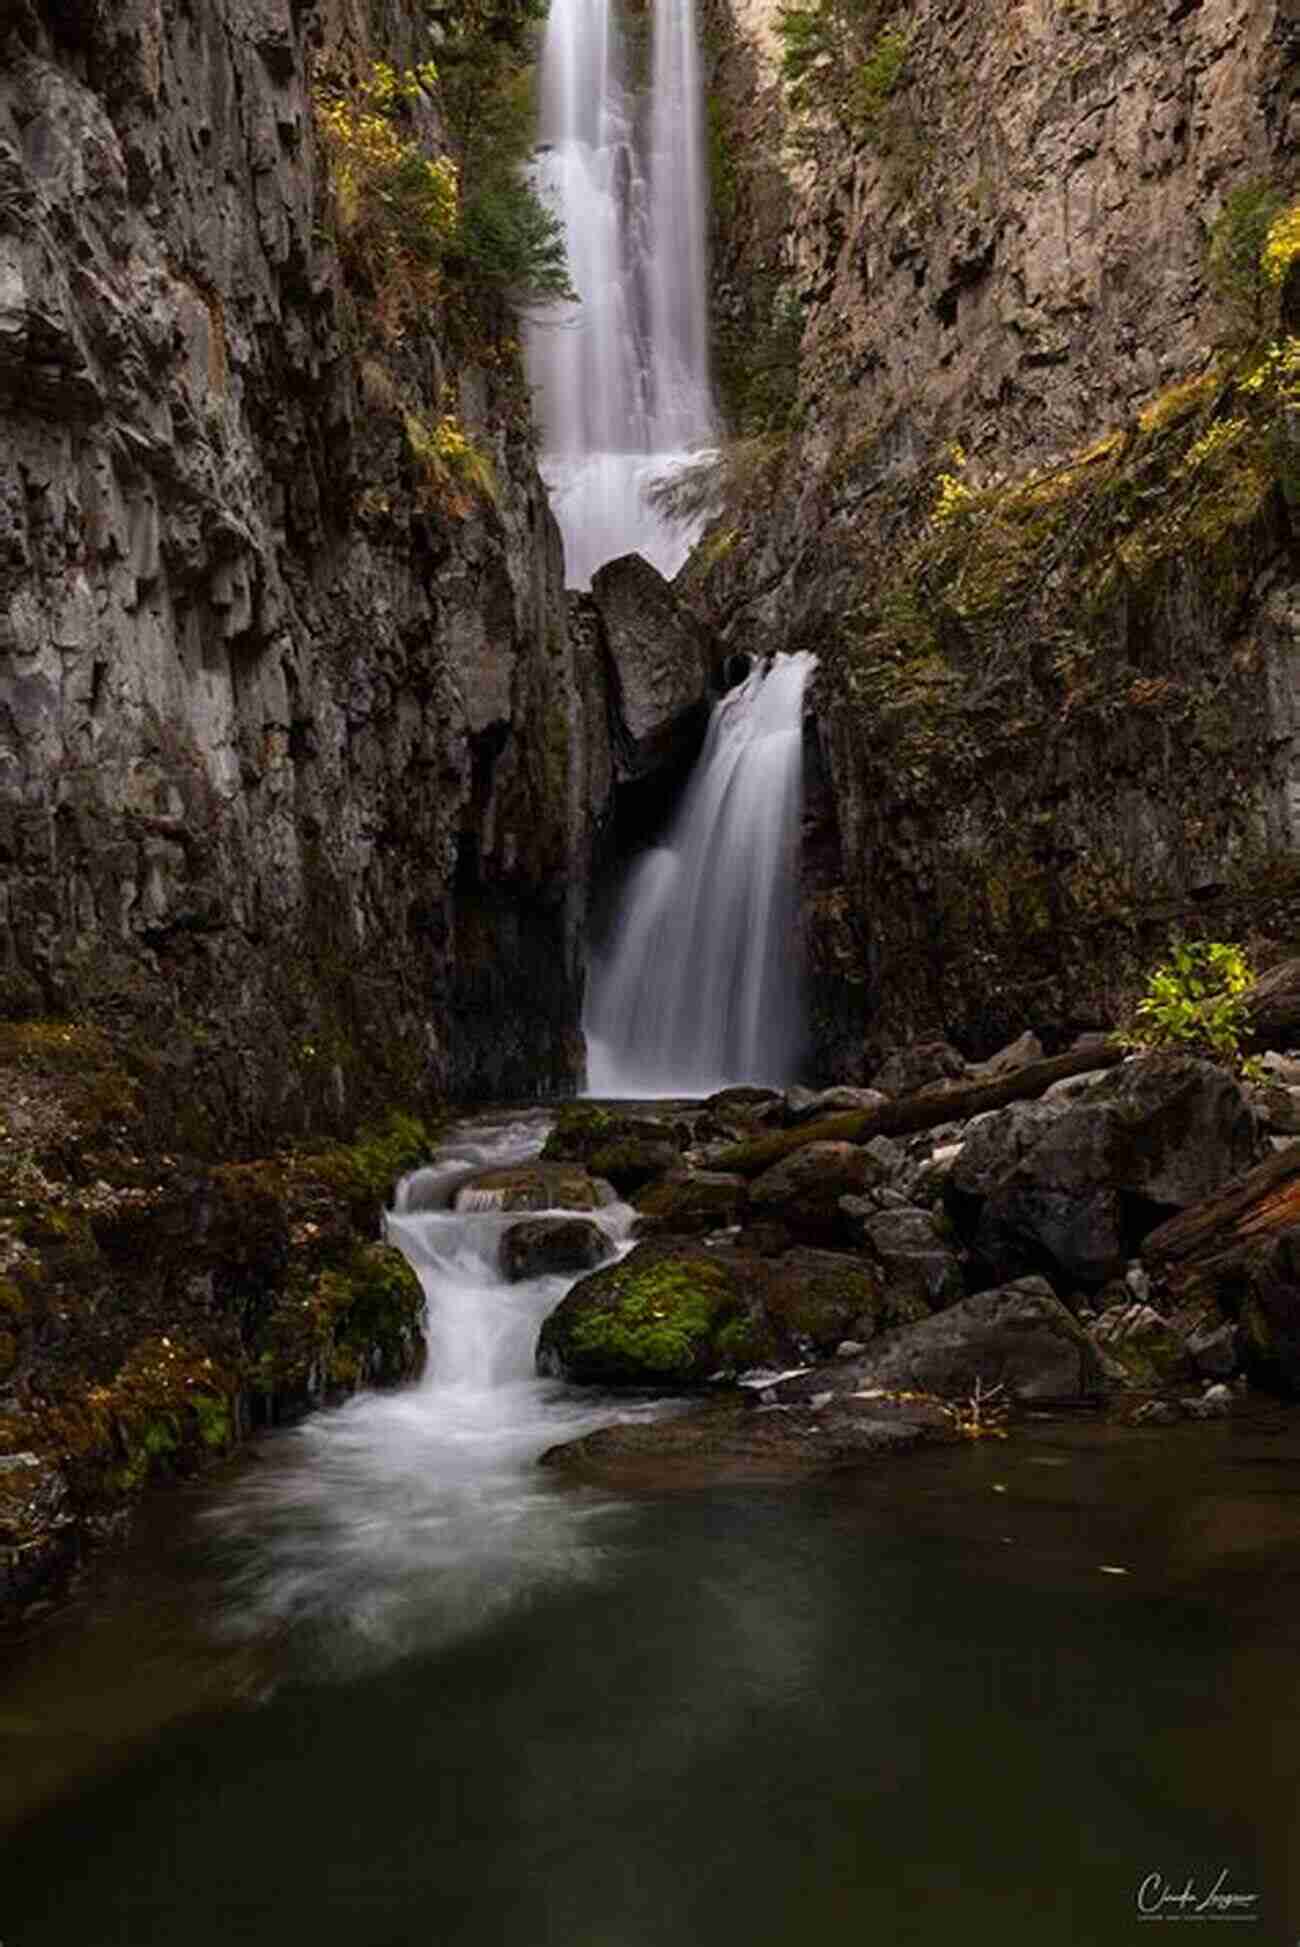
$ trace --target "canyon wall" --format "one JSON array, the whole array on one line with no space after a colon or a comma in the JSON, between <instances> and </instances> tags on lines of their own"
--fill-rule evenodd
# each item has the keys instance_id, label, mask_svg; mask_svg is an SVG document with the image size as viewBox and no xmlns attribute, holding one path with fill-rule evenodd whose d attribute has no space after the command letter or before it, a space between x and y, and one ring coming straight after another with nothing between
<instances>
[{"instance_id":1,"label":"canyon wall","mask_svg":"<svg viewBox=\"0 0 1300 1947\"><path fill-rule=\"evenodd\" d=\"M568 631L559 538L535 470L528 400L508 318L457 338L438 314L391 335L378 363L344 285L312 105L312 75L384 57L401 67L431 52L412 7L298 0L17 0L0 28L0 987L8 1015L69 1011L105 1022L146 1048L177 1111L177 1142L231 1148L302 1128L343 1127L379 1099L564 1091L580 1074L581 932L588 849L609 765L603 701ZM431 476L407 432L388 368L433 421L450 414L487 462L487 485Z\"/></svg>"},{"instance_id":2,"label":"canyon wall","mask_svg":"<svg viewBox=\"0 0 1300 1947\"><path fill-rule=\"evenodd\" d=\"M740 325L786 361L787 409L744 423L752 356L732 410L745 432L722 514L687 575L699 609L736 647L818 647L823 667L813 710L807 913L821 1070L852 1078L886 1040L946 1031L976 1051L1032 1022L1051 1035L1113 1017L1173 928L1251 939L1261 950L1300 931L1296 842L1300 596L1295 547L1297 400L1259 377L1206 277L1207 243L1232 191L1262 182L1293 198L1300 183L1300 9L1293 0L1036 0L995 8L938 0L875 8L873 20L904 54L853 131L827 113L794 116L779 74L778 8L766 0L715 0L708 17L714 81L716 298L724 351ZM1297 330L1293 284L1272 333Z\"/></svg>"}]
</instances>

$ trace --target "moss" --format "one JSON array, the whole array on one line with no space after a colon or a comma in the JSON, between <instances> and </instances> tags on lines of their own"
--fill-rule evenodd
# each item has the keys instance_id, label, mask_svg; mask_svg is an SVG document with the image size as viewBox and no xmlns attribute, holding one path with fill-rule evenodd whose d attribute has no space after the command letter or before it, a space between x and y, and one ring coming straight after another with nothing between
<instances>
[{"instance_id":1,"label":"moss","mask_svg":"<svg viewBox=\"0 0 1300 1947\"><path fill-rule=\"evenodd\" d=\"M590 1298L569 1317L564 1333L569 1355L582 1376L625 1381L682 1381L703 1376L701 1367L711 1362L715 1334L740 1308L736 1290L726 1270L700 1255L646 1253L644 1248L622 1264L597 1274L599 1296L591 1292L592 1280L585 1281Z\"/></svg>"}]
</instances>

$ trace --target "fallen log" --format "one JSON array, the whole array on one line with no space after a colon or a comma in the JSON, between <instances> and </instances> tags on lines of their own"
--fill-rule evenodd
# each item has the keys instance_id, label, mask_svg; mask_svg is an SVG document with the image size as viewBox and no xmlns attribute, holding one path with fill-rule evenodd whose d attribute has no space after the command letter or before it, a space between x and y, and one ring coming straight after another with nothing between
<instances>
[{"instance_id":1,"label":"fallen log","mask_svg":"<svg viewBox=\"0 0 1300 1947\"><path fill-rule=\"evenodd\" d=\"M1245 1269L1246 1261L1279 1235L1300 1226L1300 1143L1278 1152L1213 1197L1170 1218L1147 1236L1141 1247L1141 1257L1151 1273L1158 1276L1179 1296L1210 1296Z\"/></svg>"},{"instance_id":2,"label":"fallen log","mask_svg":"<svg viewBox=\"0 0 1300 1947\"><path fill-rule=\"evenodd\" d=\"M753 1177L811 1142L837 1141L864 1144L878 1135L897 1136L917 1133L949 1121L965 1121L978 1114L1037 1097L1056 1081L1117 1065L1125 1057L1125 1047L1109 1039L1036 1062L999 1078L941 1084L868 1111L852 1111L815 1120L794 1128L735 1144L709 1163L712 1169Z\"/></svg>"}]
</instances>

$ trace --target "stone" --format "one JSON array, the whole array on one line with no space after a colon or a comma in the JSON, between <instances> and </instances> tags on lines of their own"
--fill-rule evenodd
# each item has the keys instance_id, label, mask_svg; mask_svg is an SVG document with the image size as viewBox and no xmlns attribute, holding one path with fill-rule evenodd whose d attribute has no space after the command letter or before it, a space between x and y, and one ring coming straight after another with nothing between
<instances>
[{"instance_id":1,"label":"stone","mask_svg":"<svg viewBox=\"0 0 1300 1947\"><path fill-rule=\"evenodd\" d=\"M702 741L710 704L708 653L701 627L677 599L670 585L640 556L631 554L606 563L592 576L591 601L597 614L609 670L615 770L620 779L636 779L670 763L688 759Z\"/></svg>"},{"instance_id":2,"label":"stone","mask_svg":"<svg viewBox=\"0 0 1300 1947\"><path fill-rule=\"evenodd\" d=\"M625 1136L593 1149L590 1158L590 1169L596 1175L609 1181L621 1195L628 1196L676 1169L681 1161L681 1153L673 1143L662 1140L631 1136Z\"/></svg>"},{"instance_id":3,"label":"stone","mask_svg":"<svg viewBox=\"0 0 1300 1947\"><path fill-rule=\"evenodd\" d=\"M1187 1339L1187 1349L1198 1372L1206 1378L1217 1379L1231 1378L1237 1370L1236 1328L1230 1321L1196 1332Z\"/></svg>"},{"instance_id":4,"label":"stone","mask_svg":"<svg viewBox=\"0 0 1300 1947\"><path fill-rule=\"evenodd\" d=\"M1260 1125L1270 1134L1289 1137L1300 1135L1300 1088L1276 1083L1252 1088L1248 1091L1250 1101Z\"/></svg>"},{"instance_id":5,"label":"stone","mask_svg":"<svg viewBox=\"0 0 1300 1947\"><path fill-rule=\"evenodd\" d=\"M1176 1054L1156 1054L1123 1063L1076 1104L1057 1115L987 1195L973 1225L972 1244L993 1276L1046 1267L1070 1286L1096 1289L1117 1274L1143 1237L1172 1212L1200 1202L1256 1162L1259 1136L1246 1095L1233 1077L1212 1064ZM971 1207L954 1205L954 1216L971 1231Z\"/></svg>"},{"instance_id":6,"label":"stone","mask_svg":"<svg viewBox=\"0 0 1300 1947\"><path fill-rule=\"evenodd\" d=\"M549 1210L584 1211L602 1208L618 1200L616 1192L608 1182L591 1176L577 1165L537 1162L477 1171L457 1186L451 1206L457 1210L490 1210L538 1212Z\"/></svg>"},{"instance_id":7,"label":"stone","mask_svg":"<svg viewBox=\"0 0 1300 1947\"><path fill-rule=\"evenodd\" d=\"M981 1076L991 1079L1012 1073L1044 1058L1043 1044L1032 1031L1027 1031L984 1061L974 1065L968 1071L972 1077Z\"/></svg>"},{"instance_id":8,"label":"stone","mask_svg":"<svg viewBox=\"0 0 1300 1947\"><path fill-rule=\"evenodd\" d=\"M958 1051L942 1040L918 1043L897 1050L889 1056L872 1078L871 1090L892 1097L905 1096L948 1080L958 1079L967 1073L967 1064Z\"/></svg>"},{"instance_id":9,"label":"stone","mask_svg":"<svg viewBox=\"0 0 1300 1947\"><path fill-rule=\"evenodd\" d=\"M854 1111L868 1112L883 1107L889 1098L879 1090L846 1086L837 1086L814 1092L801 1089L788 1090L785 1097L788 1121L793 1125L799 1125L823 1116Z\"/></svg>"},{"instance_id":10,"label":"stone","mask_svg":"<svg viewBox=\"0 0 1300 1947\"><path fill-rule=\"evenodd\" d=\"M564 1377L578 1384L684 1389L705 1384L721 1364L749 1362L751 1303L736 1265L700 1247L677 1243L642 1242L622 1259L581 1279L543 1323L537 1346L538 1371Z\"/></svg>"},{"instance_id":11,"label":"stone","mask_svg":"<svg viewBox=\"0 0 1300 1947\"><path fill-rule=\"evenodd\" d=\"M841 1208L853 1224L855 1240L880 1264L888 1291L905 1292L921 1301L928 1310L938 1309L963 1297L965 1288L960 1264L941 1219L929 1210L914 1206L877 1209L859 1199L843 1198Z\"/></svg>"},{"instance_id":12,"label":"stone","mask_svg":"<svg viewBox=\"0 0 1300 1947\"><path fill-rule=\"evenodd\" d=\"M609 1235L593 1222L579 1218L557 1218L539 1217L512 1226L503 1234L500 1249L502 1275L512 1283L539 1276L589 1270L599 1265L612 1254L614 1248Z\"/></svg>"},{"instance_id":13,"label":"stone","mask_svg":"<svg viewBox=\"0 0 1300 1947\"><path fill-rule=\"evenodd\" d=\"M746 1179L732 1174L702 1171L679 1171L659 1178L653 1185L640 1191L633 1201L640 1215L638 1235L665 1234L684 1235L723 1228L740 1222L749 1200Z\"/></svg>"},{"instance_id":14,"label":"stone","mask_svg":"<svg viewBox=\"0 0 1300 1947\"><path fill-rule=\"evenodd\" d=\"M858 1194L881 1181L884 1173L879 1163L861 1147L843 1142L810 1142L750 1181L749 1189L750 1210L756 1220L780 1223L794 1235L810 1242L831 1244L845 1237L845 1223L838 1205L842 1196Z\"/></svg>"},{"instance_id":15,"label":"stone","mask_svg":"<svg viewBox=\"0 0 1300 1947\"><path fill-rule=\"evenodd\" d=\"M1009 1400L1027 1403L1079 1402L1099 1398L1106 1385L1105 1369L1089 1337L1043 1279L1030 1277L961 1301L925 1319L889 1332L874 1342L860 1359L835 1363L823 1371L779 1384L775 1390L781 1402L796 1401L830 1383L837 1394L856 1391L921 1392L949 1399L967 1400L979 1385L984 1392L1000 1386Z\"/></svg>"}]
</instances>

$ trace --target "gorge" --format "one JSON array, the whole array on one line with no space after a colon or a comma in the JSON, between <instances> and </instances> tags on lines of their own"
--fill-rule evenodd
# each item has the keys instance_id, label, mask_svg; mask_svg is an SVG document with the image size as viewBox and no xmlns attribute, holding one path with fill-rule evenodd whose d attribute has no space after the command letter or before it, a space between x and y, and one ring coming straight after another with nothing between
<instances>
[{"instance_id":1,"label":"gorge","mask_svg":"<svg viewBox=\"0 0 1300 1947\"><path fill-rule=\"evenodd\" d=\"M2 1713L5 1939L593 1940L628 1947L839 1936L1115 1938L1154 1873L1223 1872L1283 1939L1299 1926L1290 1577L1300 1364L1300 878L1297 874L1300 29L1296 0L907 0L463 0L14 0L0 21L0 1615L18 1624ZM1226 1035L1152 1047L1134 1007L1171 940L1231 954Z\"/></svg>"}]
</instances>

